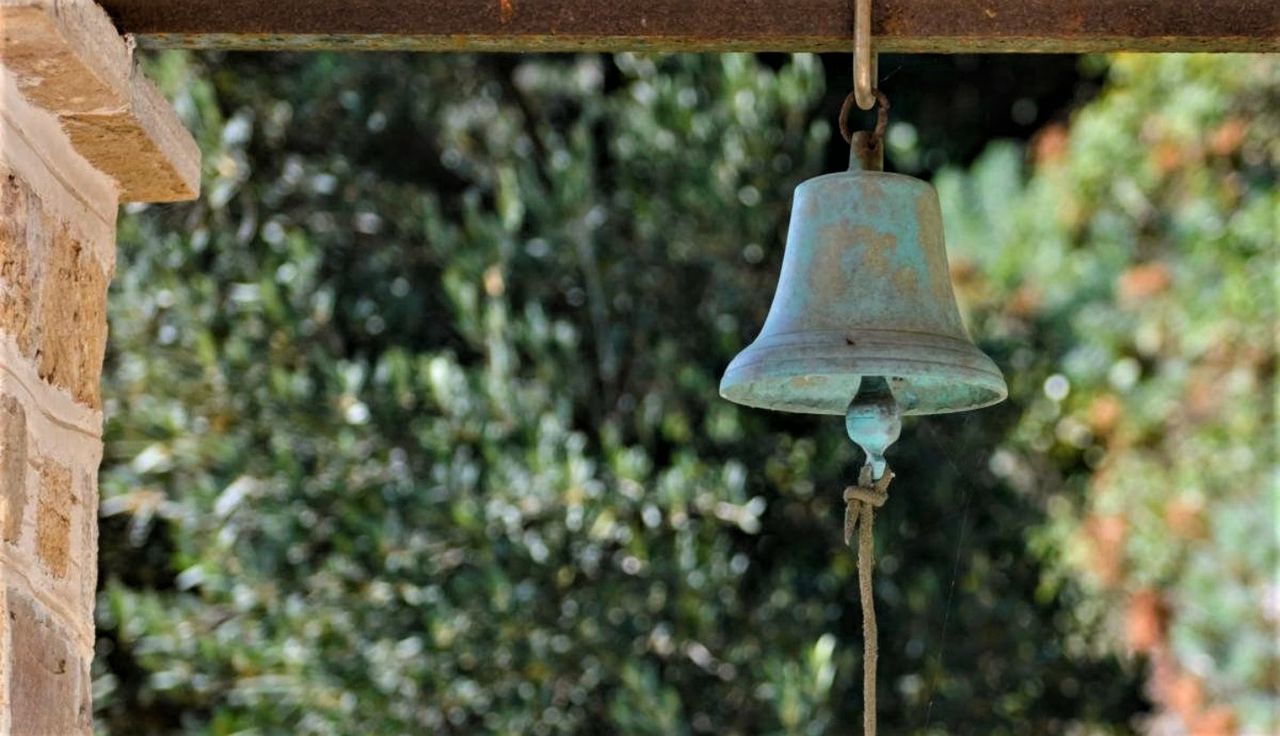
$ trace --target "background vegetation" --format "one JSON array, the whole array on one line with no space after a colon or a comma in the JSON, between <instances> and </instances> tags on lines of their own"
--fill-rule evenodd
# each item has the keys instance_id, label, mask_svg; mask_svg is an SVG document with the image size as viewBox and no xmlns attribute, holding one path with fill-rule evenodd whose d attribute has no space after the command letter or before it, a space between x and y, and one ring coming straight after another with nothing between
<instances>
[{"instance_id":1,"label":"background vegetation","mask_svg":"<svg viewBox=\"0 0 1280 736\"><path fill-rule=\"evenodd\" d=\"M859 722L860 637L852 555L840 545L840 491L858 462L837 420L743 410L716 397L719 372L761 325L776 280L792 187L845 157L827 124L848 82L812 57L167 56L152 66L205 150L205 192L192 206L134 209L122 221L107 382L108 443L103 472L97 718L103 733L838 733ZM945 207L953 270L974 336L1007 372L1010 402L980 413L912 422L890 457L900 476L880 517L881 719L885 733L1264 733L1276 730L1279 498L1274 446L1280 65L1266 58L1221 56L1101 60L930 58L883 64L895 105L890 165L936 179Z\"/></svg>"}]
</instances>

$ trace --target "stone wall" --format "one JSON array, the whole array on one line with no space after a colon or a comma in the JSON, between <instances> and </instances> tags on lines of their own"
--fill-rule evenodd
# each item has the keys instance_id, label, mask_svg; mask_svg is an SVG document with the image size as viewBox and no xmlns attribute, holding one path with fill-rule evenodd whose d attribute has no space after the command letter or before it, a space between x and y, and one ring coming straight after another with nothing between
<instances>
[{"instance_id":1,"label":"stone wall","mask_svg":"<svg viewBox=\"0 0 1280 736\"><path fill-rule=\"evenodd\" d=\"M198 184L198 152L157 92L135 70L132 44L118 36L102 9L87 0L0 0L0 734L88 734L92 728L90 667L95 641L93 616L97 571L97 472L102 453L101 372L107 337L106 297L114 267L116 211L120 202L193 198Z\"/></svg>"}]
</instances>

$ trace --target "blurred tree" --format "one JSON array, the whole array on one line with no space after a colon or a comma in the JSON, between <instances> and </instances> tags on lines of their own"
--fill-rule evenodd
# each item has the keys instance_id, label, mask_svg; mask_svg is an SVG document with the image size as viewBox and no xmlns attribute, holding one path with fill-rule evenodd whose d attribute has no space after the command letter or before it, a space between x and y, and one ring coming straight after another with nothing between
<instances>
[{"instance_id":1,"label":"blurred tree","mask_svg":"<svg viewBox=\"0 0 1280 736\"><path fill-rule=\"evenodd\" d=\"M814 734L844 731L859 720L860 635L852 555L840 545L841 490L857 462L838 422L744 410L716 398L719 371L762 323L775 283L791 192L832 150L820 66L810 55L766 62L746 57L164 56L153 65L205 150L205 196L192 206L134 209L122 220L108 371L108 446L103 475L98 724L104 732ZM1044 410L1039 373L1076 330L1066 311L1022 337L979 321L1014 382L1014 400L994 411L911 424L892 459L901 476L880 519L881 720L887 733L1125 733L1142 708L1136 669L1087 640L1099 631L1083 587L1028 552L1027 532L1067 522L1046 499L1070 493L1018 482L987 456L1007 437L1011 457ZM995 181L952 178L948 196L972 186L988 197L1028 190L1013 154ZM904 161L920 142L902 132L890 139ZM1064 472L1028 449L1041 480ZM1017 269L990 264L994 280Z\"/></svg>"},{"instance_id":2,"label":"blurred tree","mask_svg":"<svg viewBox=\"0 0 1280 736\"><path fill-rule=\"evenodd\" d=\"M1067 580L1082 580L1090 594L1076 607L1083 627L1066 641L1079 649L1121 645L1150 656L1151 693L1166 711L1149 725L1154 733L1280 734L1280 516L1280 472L1276 455L1277 234L1280 230L1280 62L1264 56L1123 56L1113 64L1108 91L1066 126L1047 127L1033 146L1035 175L1023 183L1023 153L1006 145L990 150L969 174L949 173L938 180L957 266L980 333L1010 345L1010 375L1027 410L991 462L992 470L1045 510L1050 520L1030 540L1049 567L1042 591L1048 595Z\"/></svg>"}]
</instances>

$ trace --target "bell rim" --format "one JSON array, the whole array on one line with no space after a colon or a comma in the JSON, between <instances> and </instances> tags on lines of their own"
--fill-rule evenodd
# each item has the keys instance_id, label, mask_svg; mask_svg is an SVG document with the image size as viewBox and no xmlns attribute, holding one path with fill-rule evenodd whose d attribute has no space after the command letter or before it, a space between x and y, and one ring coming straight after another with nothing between
<instances>
[{"instance_id":1,"label":"bell rim","mask_svg":"<svg viewBox=\"0 0 1280 736\"><path fill-rule=\"evenodd\" d=\"M878 370L871 359L862 359L868 371L844 371L843 375L857 374L859 381L866 376L889 376L891 387L897 379L928 376L928 367L944 367L956 374L969 374L956 377L951 381L982 392L980 399L949 404L933 404L904 408L902 414L908 416L927 416L977 410L999 404L1008 398L1007 385L1002 376L944 362L904 361L898 358L893 370ZM799 403L751 399L736 387L746 385L748 381L733 381L727 373L720 387L721 397L739 405L782 412L836 416L843 416L847 410L833 405L825 409ZM840 374L809 371L796 376L822 377ZM842 403L846 404L858 390L853 388L841 394L852 394ZM749 381L757 385L765 381Z\"/></svg>"},{"instance_id":2,"label":"bell rim","mask_svg":"<svg viewBox=\"0 0 1280 736\"><path fill-rule=\"evenodd\" d=\"M929 415L972 410L997 404L1008 397L1007 383L996 364L970 341L946 335L906 331L873 329L848 331L815 331L767 336L763 345L759 339L736 356L727 368L719 386L721 397L745 406L797 413L842 415L864 376L883 376L888 378L907 415Z\"/></svg>"}]
</instances>

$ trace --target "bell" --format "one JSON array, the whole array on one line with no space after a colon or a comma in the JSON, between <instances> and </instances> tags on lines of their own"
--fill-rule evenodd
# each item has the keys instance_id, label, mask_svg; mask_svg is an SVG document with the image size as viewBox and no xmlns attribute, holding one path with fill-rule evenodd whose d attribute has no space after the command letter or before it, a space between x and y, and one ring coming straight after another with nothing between
<instances>
[{"instance_id":1,"label":"bell","mask_svg":"<svg viewBox=\"0 0 1280 736\"><path fill-rule=\"evenodd\" d=\"M769 314L758 338L732 360L721 381L720 392L725 399L749 406L781 411L837 415L847 414L851 437L859 420L853 403L865 381L872 397L886 385L902 415L920 415L969 410L1004 400L1008 390L999 369L970 340L961 321L949 277L939 202L933 186L913 177L854 167L849 171L810 178L796 189L780 279ZM883 444L886 438L871 438L872 444Z\"/></svg>"}]
</instances>

